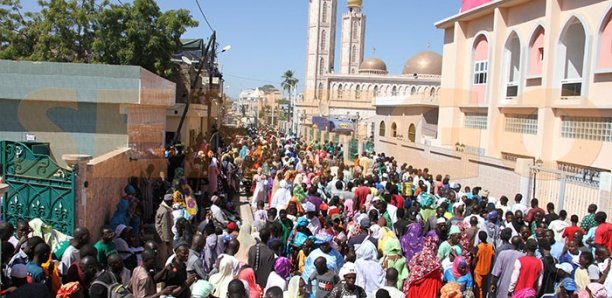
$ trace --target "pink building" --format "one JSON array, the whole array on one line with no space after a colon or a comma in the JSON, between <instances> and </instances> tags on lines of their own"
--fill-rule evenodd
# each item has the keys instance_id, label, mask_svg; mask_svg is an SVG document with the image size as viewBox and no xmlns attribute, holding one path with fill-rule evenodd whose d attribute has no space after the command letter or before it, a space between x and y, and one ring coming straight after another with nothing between
<instances>
[{"instance_id":1,"label":"pink building","mask_svg":"<svg viewBox=\"0 0 612 298\"><path fill-rule=\"evenodd\" d=\"M507 161L508 167L513 168L517 159L543 160L543 168L566 173L573 173L599 185L600 177L608 177L612 164L612 103L612 2L608 0L464 0L458 14L438 22L436 26L444 31L443 65L440 98L437 146L468 151L484 157Z\"/></svg>"}]
</instances>

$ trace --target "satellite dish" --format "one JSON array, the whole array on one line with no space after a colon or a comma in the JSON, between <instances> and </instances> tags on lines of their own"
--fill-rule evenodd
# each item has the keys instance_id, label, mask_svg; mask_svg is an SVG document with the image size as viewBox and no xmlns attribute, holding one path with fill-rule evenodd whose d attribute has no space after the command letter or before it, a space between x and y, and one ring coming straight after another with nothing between
<instances>
[{"instance_id":1,"label":"satellite dish","mask_svg":"<svg viewBox=\"0 0 612 298\"><path fill-rule=\"evenodd\" d=\"M181 57L181 58L183 62L189 65L192 65L193 63L190 59L184 56Z\"/></svg>"}]
</instances>

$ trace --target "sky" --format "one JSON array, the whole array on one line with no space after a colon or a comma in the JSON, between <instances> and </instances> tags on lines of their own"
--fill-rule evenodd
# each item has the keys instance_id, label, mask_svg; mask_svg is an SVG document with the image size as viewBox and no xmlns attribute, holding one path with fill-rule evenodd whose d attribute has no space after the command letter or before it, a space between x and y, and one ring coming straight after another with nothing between
<instances>
[{"instance_id":1,"label":"sky","mask_svg":"<svg viewBox=\"0 0 612 298\"><path fill-rule=\"evenodd\" d=\"M216 30L219 49L231 44L231 50L221 53L218 57L224 76L227 95L236 98L241 90L272 84L279 88L282 74L288 70L293 70L298 81L298 93L302 90L305 76L308 0L198 0L212 28ZM401 74L404 62L418 52L430 50L442 53L443 31L435 28L434 23L457 13L461 5L461 0L364 0L363 12L366 16L365 58L375 56L385 61L391 74ZM198 28L191 28L184 34L183 38L208 38L212 32L205 22L195 0L161 0L157 3L163 11L182 8L190 10L194 18L200 22ZM336 37L336 65L335 69L339 69L340 51L339 46L341 14L347 11L346 0L338 0L338 25ZM25 9L36 7L35 0L21 0ZM120 0L109 0L116 3Z\"/></svg>"}]
</instances>

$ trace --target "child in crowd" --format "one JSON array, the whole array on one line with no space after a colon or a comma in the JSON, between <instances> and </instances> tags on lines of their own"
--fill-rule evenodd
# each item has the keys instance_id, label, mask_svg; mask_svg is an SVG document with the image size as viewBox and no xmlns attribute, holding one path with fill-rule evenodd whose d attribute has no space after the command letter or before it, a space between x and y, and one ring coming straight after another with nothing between
<instances>
[{"instance_id":1,"label":"child in crowd","mask_svg":"<svg viewBox=\"0 0 612 298\"><path fill-rule=\"evenodd\" d=\"M340 283L340 278L332 270L328 269L327 264L327 260L323 257L318 257L314 262L316 270L309 278L308 283L311 288L311 292L310 297L315 298L325 298L332 291L336 284Z\"/></svg>"},{"instance_id":2,"label":"child in crowd","mask_svg":"<svg viewBox=\"0 0 612 298\"><path fill-rule=\"evenodd\" d=\"M484 283L487 279L490 272L491 272L491 268L495 254L495 249L491 243L487 243L487 233L484 231L479 231L478 236L480 242L476 248L475 256L477 256L473 259L473 263L475 267L474 272L475 291L474 292L476 298L485 297L483 290Z\"/></svg>"}]
</instances>

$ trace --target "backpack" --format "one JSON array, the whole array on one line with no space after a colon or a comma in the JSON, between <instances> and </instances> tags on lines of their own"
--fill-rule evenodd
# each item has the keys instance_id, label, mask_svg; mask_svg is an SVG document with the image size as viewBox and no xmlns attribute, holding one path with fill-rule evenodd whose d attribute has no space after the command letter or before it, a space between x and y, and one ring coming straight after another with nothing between
<instances>
[{"instance_id":1,"label":"backpack","mask_svg":"<svg viewBox=\"0 0 612 298\"><path fill-rule=\"evenodd\" d=\"M115 274L108 272L110 273L108 273L111 278L111 284L107 284L101 281L97 280L92 283L92 286L96 284L106 287L108 294L107 298L134 298L134 297L130 291L122 284L117 281L114 275Z\"/></svg>"}]
</instances>

